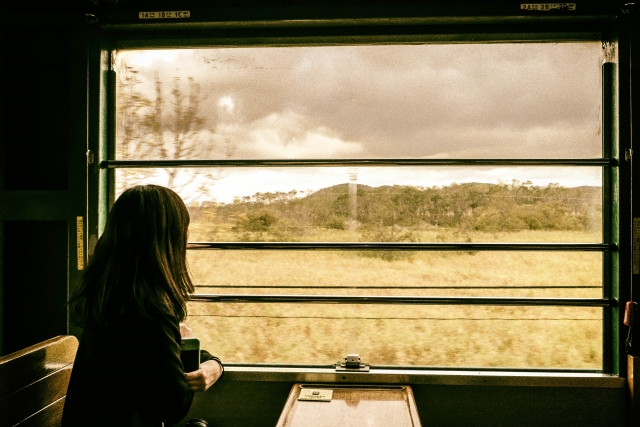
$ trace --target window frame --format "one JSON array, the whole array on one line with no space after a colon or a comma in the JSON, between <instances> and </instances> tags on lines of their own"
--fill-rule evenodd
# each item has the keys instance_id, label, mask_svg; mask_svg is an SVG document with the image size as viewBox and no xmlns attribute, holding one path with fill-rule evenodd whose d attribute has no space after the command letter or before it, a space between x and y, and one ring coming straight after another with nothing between
<instances>
[{"instance_id":1,"label":"window frame","mask_svg":"<svg viewBox=\"0 0 640 427\"><path fill-rule=\"evenodd\" d=\"M597 13L574 16L524 17L516 15L472 16L429 16L393 17L390 11L387 17L363 18L358 11L352 12L356 17L335 16L327 18L252 20L240 12L222 21L204 13L198 21L190 23L138 23L130 15L107 18L105 24L93 30L89 74L94 82L90 106L90 128L95 130L89 139L88 149L98 154L89 176L88 214L90 233L89 252L105 225L107 213L114 199L115 168L123 167L186 166L238 166L229 161L116 161L114 136L115 110L115 75L112 61L114 50L120 49L184 47L326 45L337 44L378 44L417 43L571 41L607 39L615 48L618 58L608 69L603 80L603 117L610 118L608 127L605 119L603 153L602 159L543 160L544 164L582 165L601 166L603 171L603 242L599 244L568 244L563 247L547 245L484 245L471 248L472 244L419 244L409 247L402 244L381 244L378 248L435 250L503 250L511 248L541 250L587 250L603 252L603 298L591 301L581 299L583 303L603 307L603 369L599 374L606 376L625 375L623 330L619 301L629 300L629 290L619 284L630 282L630 258L619 254L630 254L631 243L630 232L631 213L622 196L630 193L630 167L619 155L627 150L621 143L624 133L629 131L620 121L629 105L621 100L621 93L628 93L621 81L620 70L628 66L628 41L613 23L615 16L610 13ZM239 243L235 246L210 244L209 248L244 249L313 249L308 245ZM488 159L480 162L494 164L543 164L531 159ZM577 372L571 369L508 369L515 372ZM314 161L340 165L367 164L367 159L348 161ZM506 371L486 368L451 368L451 371ZM364 245L350 243L338 245L345 250L362 250ZM479 299L451 298L462 304L482 303ZM249 161L252 166L268 165L270 161ZM395 366L386 368L402 372L413 368ZM203 298L210 301L224 301L228 296ZM399 159L390 159L382 164L402 164ZM508 304L507 298L495 299L491 303ZM406 163L438 164L433 160ZM238 364L243 367L258 367L252 364ZM311 166L318 163L296 161ZM295 367L273 365L277 369ZM475 161L458 159L462 164ZM545 299L532 304L550 303ZM368 245L367 249L376 249L376 245ZM435 300L427 303L443 303Z\"/></svg>"}]
</instances>

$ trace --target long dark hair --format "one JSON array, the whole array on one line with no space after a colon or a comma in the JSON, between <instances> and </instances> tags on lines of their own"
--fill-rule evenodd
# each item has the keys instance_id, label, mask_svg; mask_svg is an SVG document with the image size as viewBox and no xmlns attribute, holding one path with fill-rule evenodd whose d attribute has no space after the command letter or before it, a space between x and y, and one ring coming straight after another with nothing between
<instances>
[{"instance_id":1,"label":"long dark hair","mask_svg":"<svg viewBox=\"0 0 640 427\"><path fill-rule=\"evenodd\" d=\"M195 292L189 275L186 260L187 231L189 222L189 214L181 198L171 189L154 185L129 187L115 202L109 214L104 232L98 241L93 255L81 277L80 284L70 301L71 311L75 321L82 325L91 320L102 326L108 326L110 321L128 315L150 318L162 314L176 317L181 321L186 317L189 294Z\"/></svg>"}]
</instances>

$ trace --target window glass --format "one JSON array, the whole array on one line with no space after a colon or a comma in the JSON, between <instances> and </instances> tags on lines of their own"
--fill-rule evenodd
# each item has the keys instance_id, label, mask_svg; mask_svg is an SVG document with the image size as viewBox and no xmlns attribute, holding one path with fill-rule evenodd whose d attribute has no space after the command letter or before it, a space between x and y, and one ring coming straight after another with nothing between
<instances>
[{"instance_id":1,"label":"window glass","mask_svg":"<svg viewBox=\"0 0 640 427\"><path fill-rule=\"evenodd\" d=\"M116 196L132 185L151 183L172 187L186 201L191 217L190 242L246 243L283 242L486 244L569 244L564 250L485 250L463 246L441 250L188 250L189 263L197 294L533 298L603 298L606 256L593 244L603 243L603 201L609 197L602 185L605 167L588 159L602 159L602 50L599 42L571 43L320 46L117 51L116 138L115 159L141 162L115 169ZM358 352L367 364L407 366L602 369L603 308L556 306L242 303L190 302L188 322L208 349L230 363L332 364L350 352ZM143 164L149 160L218 160L211 166ZM395 159L423 162L407 166L379 164ZM492 165L473 164L473 160L499 159ZM351 164L350 160L369 160L377 165ZM324 165L299 164L324 159ZM434 164L447 159L454 164Z\"/></svg>"},{"instance_id":2,"label":"window glass","mask_svg":"<svg viewBox=\"0 0 640 427\"><path fill-rule=\"evenodd\" d=\"M444 296L566 298L602 298L602 254L593 252L503 251L454 251L450 252L434 251L419 252L413 251L213 251L187 251L197 294L359 295L410 296Z\"/></svg>"},{"instance_id":3,"label":"window glass","mask_svg":"<svg viewBox=\"0 0 640 427\"><path fill-rule=\"evenodd\" d=\"M171 187L186 201L191 215L190 237L192 241L289 241L464 242L500 241L527 242L600 242L602 238L602 168L590 167L501 167L497 168L475 167L315 167L311 168L211 168L117 169L116 176L122 188L137 183L155 183ZM530 178L521 182L513 176Z\"/></svg>"},{"instance_id":4,"label":"window glass","mask_svg":"<svg viewBox=\"0 0 640 427\"><path fill-rule=\"evenodd\" d=\"M189 320L197 336L203 337L203 348L207 348L229 361L256 363L311 364L329 364L338 362L348 352L358 352L363 360L374 365L391 365L447 367L602 369L602 309L565 307L512 307L377 305L294 304L225 304L191 303Z\"/></svg>"},{"instance_id":5,"label":"window glass","mask_svg":"<svg viewBox=\"0 0 640 427\"><path fill-rule=\"evenodd\" d=\"M593 43L565 43L342 46L238 48L124 51L117 52L118 106L117 159L243 159L366 158L601 158L601 44Z\"/></svg>"}]
</instances>

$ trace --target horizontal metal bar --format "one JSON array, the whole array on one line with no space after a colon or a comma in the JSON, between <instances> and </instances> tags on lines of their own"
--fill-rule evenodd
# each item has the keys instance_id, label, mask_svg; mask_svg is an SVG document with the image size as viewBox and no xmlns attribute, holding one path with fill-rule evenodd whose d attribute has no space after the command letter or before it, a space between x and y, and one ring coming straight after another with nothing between
<instances>
[{"instance_id":1,"label":"horizontal metal bar","mask_svg":"<svg viewBox=\"0 0 640 427\"><path fill-rule=\"evenodd\" d=\"M372 304L393 305L397 304L408 305L471 305L526 306L563 306L586 307L618 307L617 299L595 298L529 298L507 297L449 297L427 296L355 296L333 295L286 295L226 294L193 294L189 300L195 302L240 303L302 303L325 304Z\"/></svg>"},{"instance_id":2,"label":"horizontal metal bar","mask_svg":"<svg viewBox=\"0 0 640 427\"><path fill-rule=\"evenodd\" d=\"M315 285L305 286L271 285L267 286L255 285L195 285L195 288L243 289L463 289L467 290L484 289L602 289L602 286L319 286Z\"/></svg>"},{"instance_id":3,"label":"horizontal metal bar","mask_svg":"<svg viewBox=\"0 0 640 427\"><path fill-rule=\"evenodd\" d=\"M515 16L430 16L408 17L343 18L323 19L319 18L295 19L278 19L266 20L262 19L242 20L235 20L201 19L188 22L182 21L169 23L163 22L145 22L135 21L106 23L101 27L107 31L111 31L196 30L227 29L271 29L346 27L414 26L455 25L523 25L535 23L539 25L542 20L549 24L576 23L597 24L603 21L612 19L612 17L604 15L592 16L573 16L569 19L565 16ZM593 38L592 33L582 32L573 35L589 41Z\"/></svg>"},{"instance_id":4,"label":"horizontal metal bar","mask_svg":"<svg viewBox=\"0 0 640 427\"><path fill-rule=\"evenodd\" d=\"M567 318L557 317L553 318L547 317L524 318L486 317L387 317L373 316L367 317L359 316L355 317L351 316L302 316L298 315L284 316L258 315L232 315L210 314L190 314L189 317L226 318L225 319L235 318L250 319L311 319L334 320L389 320L412 321L458 321L462 320L469 321L512 321L516 320L539 321L566 321L570 322L579 321L586 321L591 322L595 321L602 322L602 318Z\"/></svg>"},{"instance_id":5,"label":"horizontal metal bar","mask_svg":"<svg viewBox=\"0 0 640 427\"><path fill-rule=\"evenodd\" d=\"M336 371L333 365L315 366L272 364L225 363L225 375L229 375L229 380L236 381L282 382L297 383L399 384L442 385L490 387L537 387L577 389L593 388L598 389L610 388L623 390L627 385L626 379L616 375L604 374L600 371L565 368L561 369L473 367L422 367L380 366L372 365L368 373Z\"/></svg>"},{"instance_id":6,"label":"horizontal metal bar","mask_svg":"<svg viewBox=\"0 0 640 427\"><path fill-rule=\"evenodd\" d=\"M484 251L565 251L598 252L617 252L617 245L605 243L416 243L394 242L190 242L186 249L195 250L322 250L357 251Z\"/></svg>"},{"instance_id":7,"label":"horizontal metal bar","mask_svg":"<svg viewBox=\"0 0 640 427\"><path fill-rule=\"evenodd\" d=\"M180 48L250 47L283 47L353 45L414 44L439 44L454 43L477 44L481 43L570 42L598 41L602 39L601 31L582 32L568 30L563 32L543 31L538 28L534 31L513 31L487 32L475 27L479 31L461 33L455 32L412 34L366 34L324 35L270 35L237 35L219 34L226 29L222 29L216 34L206 34L201 30L193 30L162 32L162 37L147 31L137 33L132 31L127 34L120 34L115 43L115 49L163 49ZM158 33L163 30L157 27Z\"/></svg>"},{"instance_id":8,"label":"horizontal metal bar","mask_svg":"<svg viewBox=\"0 0 640 427\"><path fill-rule=\"evenodd\" d=\"M417 365L410 366L400 365L370 365L370 369L386 370L384 371L392 370L400 374L408 372L415 372L419 371L425 374L434 373L434 374L443 373L458 375L471 372L477 376L481 375L495 377L500 375L504 375L512 377L523 375L538 377L548 377L557 374L571 378L590 377L602 378L604 376L618 378L610 374L602 374L602 370L566 368L540 368L532 367L528 368L502 367L489 367L491 368L455 366L457 367ZM274 372L295 370L306 371L330 370L335 373L335 364L292 364L225 362L225 371L229 366L232 369L262 370L274 368ZM324 386L328 385L324 382Z\"/></svg>"},{"instance_id":9,"label":"horizontal metal bar","mask_svg":"<svg viewBox=\"0 0 640 427\"><path fill-rule=\"evenodd\" d=\"M507 166L587 166L591 167L618 166L617 159L612 159L598 158L594 159L271 159L261 160L257 159L235 160L109 160L100 162L100 168L157 168L180 167L312 167L367 166Z\"/></svg>"}]
</instances>

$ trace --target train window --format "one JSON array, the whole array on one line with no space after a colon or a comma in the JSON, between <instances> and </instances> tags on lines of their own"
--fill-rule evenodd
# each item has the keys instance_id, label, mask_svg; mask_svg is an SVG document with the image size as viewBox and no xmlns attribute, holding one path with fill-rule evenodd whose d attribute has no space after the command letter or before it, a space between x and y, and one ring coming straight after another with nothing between
<instances>
[{"instance_id":1,"label":"train window","mask_svg":"<svg viewBox=\"0 0 640 427\"><path fill-rule=\"evenodd\" d=\"M196 286L188 321L207 347L225 360L242 364L329 365L354 352L374 366L464 368L550 369L606 371L611 346L607 342L610 325L612 250L610 199L613 193L611 150L603 142L603 50L600 42L577 41L559 43L405 44L317 46L225 47L163 50L125 49L116 52L116 128L114 156L105 163L114 170L115 195L134 184L154 183L174 188L186 201L191 215L189 261Z\"/></svg>"}]
</instances>

